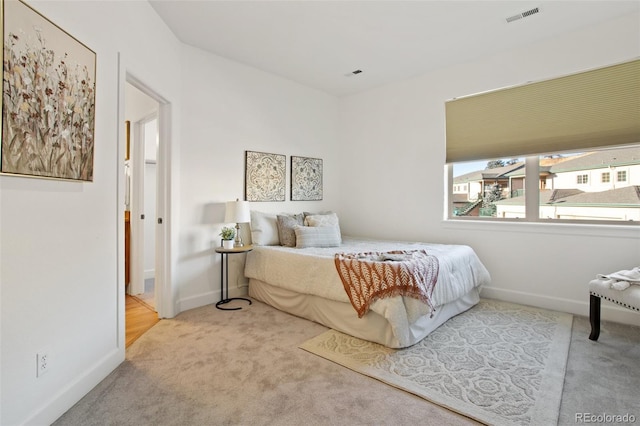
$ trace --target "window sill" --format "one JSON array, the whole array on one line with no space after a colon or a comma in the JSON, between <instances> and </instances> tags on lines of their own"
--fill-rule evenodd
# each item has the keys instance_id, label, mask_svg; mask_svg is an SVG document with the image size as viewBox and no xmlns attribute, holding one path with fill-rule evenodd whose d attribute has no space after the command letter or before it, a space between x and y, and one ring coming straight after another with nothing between
<instances>
[{"instance_id":1,"label":"window sill","mask_svg":"<svg viewBox=\"0 0 640 426\"><path fill-rule=\"evenodd\" d=\"M620 225L584 223L569 223L565 222L559 223L554 223L546 221L542 222L529 222L514 220L488 220L446 219L442 221L444 229L450 229L499 232L517 232L526 233L549 234L556 235L561 234L574 236L578 235L636 239L640 239L640 228L639 224L629 225Z\"/></svg>"}]
</instances>

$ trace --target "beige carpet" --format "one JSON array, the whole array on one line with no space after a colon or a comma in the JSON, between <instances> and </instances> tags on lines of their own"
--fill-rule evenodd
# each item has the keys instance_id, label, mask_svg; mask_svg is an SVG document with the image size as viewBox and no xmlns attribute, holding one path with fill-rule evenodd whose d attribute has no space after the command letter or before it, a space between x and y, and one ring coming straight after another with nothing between
<instances>
[{"instance_id":1,"label":"beige carpet","mask_svg":"<svg viewBox=\"0 0 640 426\"><path fill-rule=\"evenodd\" d=\"M246 302L232 302L244 308L236 311L221 311L211 305L183 312L175 318L162 320L127 349L126 361L55 422L55 426L151 426L276 425L280 426L383 425L393 426L426 424L441 425L469 425L475 422L420 398L349 370L298 348L301 343L325 331L326 327L286 314L257 301L247 307Z\"/></svg>"},{"instance_id":2,"label":"beige carpet","mask_svg":"<svg viewBox=\"0 0 640 426\"><path fill-rule=\"evenodd\" d=\"M210 305L180 313L175 319L163 319L127 349L126 360L83 398L56 421L54 426L91 426L120 425L124 426L287 425L368 425L410 426L419 425L473 425L477 422L433 403L300 349L302 343L325 332L328 328L276 310L255 300L251 306L238 302L244 309L236 311L221 311ZM640 328L603 321L599 342L588 341L589 323L587 318L576 316L573 323L573 333L565 379L559 426L575 426L578 413L634 414L639 419L637 391L640 386Z\"/></svg>"},{"instance_id":3,"label":"beige carpet","mask_svg":"<svg viewBox=\"0 0 640 426\"><path fill-rule=\"evenodd\" d=\"M571 336L572 315L490 300L483 299L477 306L453 318L416 345L400 350L391 349L332 330L326 332L302 344L301 348L351 369L439 404L484 423L505 425L556 424L558 420L567 358Z\"/></svg>"}]
</instances>

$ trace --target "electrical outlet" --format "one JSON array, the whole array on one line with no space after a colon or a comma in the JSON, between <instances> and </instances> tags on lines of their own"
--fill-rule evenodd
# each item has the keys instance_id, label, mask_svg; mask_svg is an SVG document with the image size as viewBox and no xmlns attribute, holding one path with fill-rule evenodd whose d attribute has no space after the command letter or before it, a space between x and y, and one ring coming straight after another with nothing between
<instances>
[{"instance_id":1,"label":"electrical outlet","mask_svg":"<svg viewBox=\"0 0 640 426\"><path fill-rule=\"evenodd\" d=\"M49 355L45 352L41 353L36 354L37 366L36 377L39 377L48 372L50 368L50 359Z\"/></svg>"}]
</instances>

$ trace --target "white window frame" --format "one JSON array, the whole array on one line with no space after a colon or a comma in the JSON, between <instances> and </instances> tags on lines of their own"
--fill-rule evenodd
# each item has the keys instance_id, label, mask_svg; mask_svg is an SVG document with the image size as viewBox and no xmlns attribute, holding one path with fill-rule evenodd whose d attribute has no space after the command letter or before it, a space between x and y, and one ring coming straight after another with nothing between
<instances>
[{"instance_id":1,"label":"white window frame","mask_svg":"<svg viewBox=\"0 0 640 426\"><path fill-rule=\"evenodd\" d=\"M589 220L556 219L540 218L539 191L539 179L525 179L525 194L530 194L525 199L525 218L506 218L453 216L453 164L445 164L445 184L444 215L443 220L448 224L455 224L467 222L477 224L509 224L518 223L523 225L546 224L554 227L561 226L576 226L610 230L604 234L612 229L621 229L622 235L640 237L640 221L627 222L625 221ZM539 176L539 155L525 156L525 176Z\"/></svg>"}]
</instances>

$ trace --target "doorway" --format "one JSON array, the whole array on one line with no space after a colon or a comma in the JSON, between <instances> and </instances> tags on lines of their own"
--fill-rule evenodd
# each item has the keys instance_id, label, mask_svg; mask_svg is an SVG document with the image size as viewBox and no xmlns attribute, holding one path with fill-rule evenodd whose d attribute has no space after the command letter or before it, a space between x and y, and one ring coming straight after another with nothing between
<instances>
[{"instance_id":1,"label":"doorway","mask_svg":"<svg viewBox=\"0 0 640 426\"><path fill-rule=\"evenodd\" d=\"M153 312L156 318L163 317L161 305L164 278L161 271L155 271L156 259L161 259L164 252L156 243L157 234L160 234L162 244L163 229L156 225L161 223L160 209L156 207L163 198L164 187L158 184L160 148L160 116L161 104L146 92L149 92L138 81L127 78L125 83L124 110L125 122L128 129L125 156L125 219L129 217L129 246L125 246L125 280L126 296L127 302L132 296L138 302ZM125 305L125 323L128 330L129 326L130 302ZM128 241L125 235L125 245Z\"/></svg>"},{"instance_id":2,"label":"doorway","mask_svg":"<svg viewBox=\"0 0 640 426\"><path fill-rule=\"evenodd\" d=\"M130 143L131 154L125 165L125 170L129 170L130 179L125 204L130 210L131 225L130 270L130 281L127 289L127 293L137 298L152 309L156 310L156 275L155 271L156 247L155 238L156 228L157 178L158 124L157 103L149 99L139 97L146 96L129 84L128 90L133 98L141 98L134 102L138 107L138 113L130 116L133 121ZM139 117L142 112L147 114Z\"/></svg>"}]
</instances>

